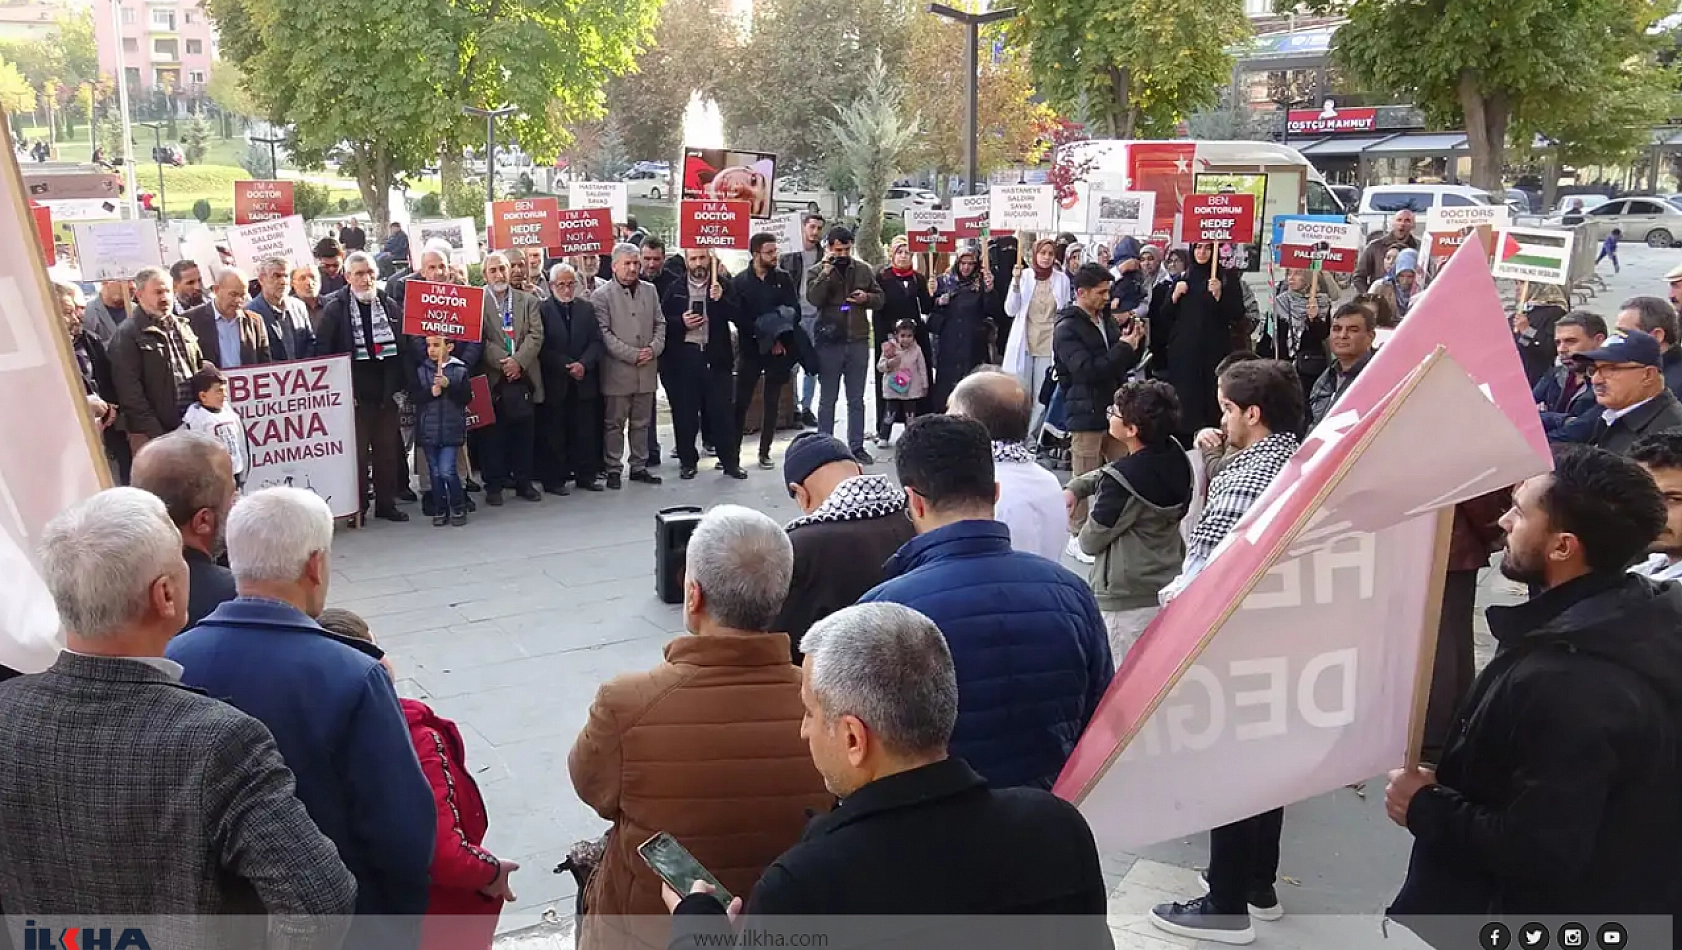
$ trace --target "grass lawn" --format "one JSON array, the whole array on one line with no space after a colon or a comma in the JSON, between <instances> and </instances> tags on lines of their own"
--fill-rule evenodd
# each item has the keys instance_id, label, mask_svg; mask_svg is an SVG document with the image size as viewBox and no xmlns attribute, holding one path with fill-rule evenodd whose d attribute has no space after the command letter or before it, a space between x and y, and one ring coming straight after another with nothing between
<instances>
[{"instance_id":1,"label":"grass lawn","mask_svg":"<svg viewBox=\"0 0 1682 950\"><path fill-rule=\"evenodd\" d=\"M206 164L163 168L163 185L161 193L167 214L171 218L186 219L191 217L193 204L200 199L206 199L211 207L211 222L226 223L232 221L233 185L235 181L250 179L250 174L237 165L214 165ZM157 165L144 164L136 167L137 184L141 190L160 194ZM347 181L341 186L332 186L333 196L339 198L357 199L359 195L353 183Z\"/></svg>"}]
</instances>

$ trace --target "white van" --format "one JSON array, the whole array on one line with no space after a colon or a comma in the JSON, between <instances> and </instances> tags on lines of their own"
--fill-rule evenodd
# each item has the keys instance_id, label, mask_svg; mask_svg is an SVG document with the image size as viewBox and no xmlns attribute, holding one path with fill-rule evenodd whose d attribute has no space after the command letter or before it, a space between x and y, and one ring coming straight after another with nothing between
<instances>
[{"instance_id":1,"label":"white van","mask_svg":"<svg viewBox=\"0 0 1682 950\"><path fill-rule=\"evenodd\" d=\"M1361 203L1357 216L1368 241L1388 229L1390 217L1398 211L1409 210L1414 212L1419 220L1416 230L1422 233L1425 214L1434 206L1466 207L1504 203L1505 197L1498 199L1486 191L1465 185L1445 184L1399 184L1370 186L1363 191Z\"/></svg>"},{"instance_id":2,"label":"white van","mask_svg":"<svg viewBox=\"0 0 1682 950\"><path fill-rule=\"evenodd\" d=\"M1181 199L1197 191L1197 175L1266 175L1266 191L1260 213L1263 240L1267 242L1275 216L1304 214L1345 216L1346 211L1316 168L1296 149L1272 142L1228 140L1198 141L1089 140L1064 145L1058 160L1086 169L1074 195L1059 205L1059 230L1108 241L1113 235L1091 235L1089 228L1089 188L1098 183L1111 190L1153 191L1156 195L1156 232L1176 237Z\"/></svg>"}]
</instances>

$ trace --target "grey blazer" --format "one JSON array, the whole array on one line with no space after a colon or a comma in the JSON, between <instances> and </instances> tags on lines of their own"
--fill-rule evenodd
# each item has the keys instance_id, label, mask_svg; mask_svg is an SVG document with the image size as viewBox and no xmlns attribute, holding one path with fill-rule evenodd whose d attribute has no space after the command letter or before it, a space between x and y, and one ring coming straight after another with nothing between
<instances>
[{"instance_id":1,"label":"grey blazer","mask_svg":"<svg viewBox=\"0 0 1682 950\"><path fill-rule=\"evenodd\" d=\"M308 817L269 730L258 719L182 685L160 669L140 661L65 653L46 672L0 682L0 856L0 914L140 916L150 945L209 949L232 946L322 950L338 948L354 909L356 885L334 847Z\"/></svg>"}]
</instances>

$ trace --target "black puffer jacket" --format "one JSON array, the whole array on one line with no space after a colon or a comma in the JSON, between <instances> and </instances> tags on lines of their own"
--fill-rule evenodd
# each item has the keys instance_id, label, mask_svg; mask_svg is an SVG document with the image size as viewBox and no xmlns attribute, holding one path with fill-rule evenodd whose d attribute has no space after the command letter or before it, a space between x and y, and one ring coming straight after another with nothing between
<instances>
[{"instance_id":1,"label":"black puffer jacket","mask_svg":"<svg viewBox=\"0 0 1682 950\"><path fill-rule=\"evenodd\" d=\"M1138 352L1123 340L1117 322L1106 313L1101 316L1102 330L1087 312L1072 304L1059 312L1053 334L1053 349L1057 374L1064 387L1068 431L1073 432L1102 431L1107 428L1106 411L1127 374L1138 362Z\"/></svg>"},{"instance_id":2,"label":"black puffer jacket","mask_svg":"<svg viewBox=\"0 0 1682 950\"><path fill-rule=\"evenodd\" d=\"M1671 913L1675 908L1682 841L1682 656L1682 586L1618 572L1581 577L1517 606L1489 608L1486 616L1499 645L1495 657L1477 679L1444 750L1436 784L1419 791L1410 804L1406 822L1415 839L1407 879L1389 911L1417 931L1447 922L1408 919L1414 915L1623 915Z\"/></svg>"}]
</instances>

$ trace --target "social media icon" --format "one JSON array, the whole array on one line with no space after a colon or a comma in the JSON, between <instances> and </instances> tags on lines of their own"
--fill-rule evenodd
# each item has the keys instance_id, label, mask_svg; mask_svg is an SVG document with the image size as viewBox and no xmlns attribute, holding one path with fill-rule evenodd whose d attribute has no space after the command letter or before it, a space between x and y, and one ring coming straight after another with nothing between
<instances>
[{"instance_id":1,"label":"social media icon","mask_svg":"<svg viewBox=\"0 0 1682 950\"><path fill-rule=\"evenodd\" d=\"M1550 935L1548 929L1539 923L1532 922L1525 924L1518 930L1520 945L1523 950L1543 950L1549 945Z\"/></svg>"},{"instance_id":2,"label":"social media icon","mask_svg":"<svg viewBox=\"0 0 1682 950\"><path fill-rule=\"evenodd\" d=\"M1512 938L1510 929L1500 922L1491 922L1484 925L1479 931L1479 943L1483 950L1507 950Z\"/></svg>"},{"instance_id":3,"label":"social media icon","mask_svg":"<svg viewBox=\"0 0 1682 950\"><path fill-rule=\"evenodd\" d=\"M1626 929L1620 924L1616 922L1608 922L1603 924L1597 929L1596 938L1598 946L1604 950L1621 950L1628 945L1628 935Z\"/></svg>"},{"instance_id":4,"label":"social media icon","mask_svg":"<svg viewBox=\"0 0 1682 950\"><path fill-rule=\"evenodd\" d=\"M1585 926L1580 923L1572 922L1561 926L1558 935L1559 943L1562 948L1569 948L1573 950L1584 947L1587 939L1587 931Z\"/></svg>"}]
</instances>

